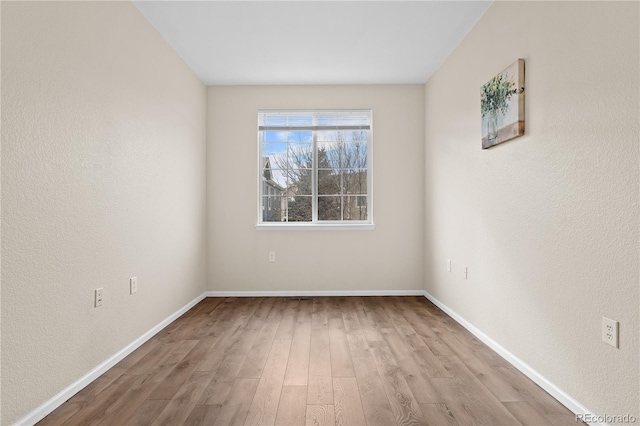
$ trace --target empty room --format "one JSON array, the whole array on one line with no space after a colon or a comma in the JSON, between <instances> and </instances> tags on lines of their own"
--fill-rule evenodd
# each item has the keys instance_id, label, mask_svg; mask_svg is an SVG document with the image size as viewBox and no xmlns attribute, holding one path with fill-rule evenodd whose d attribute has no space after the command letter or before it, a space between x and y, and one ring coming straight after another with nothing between
<instances>
[{"instance_id":1,"label":"empty room","mask_svg":"<svg viewBox=\"0 0 640 426\"><path fill-rule=\"evenodd\" d=\"M412 425L607 425L640 424L640 1L8 1L0 1L1 160L0 425L288 425L399 426Z\"/></svg>"}]
</instances>

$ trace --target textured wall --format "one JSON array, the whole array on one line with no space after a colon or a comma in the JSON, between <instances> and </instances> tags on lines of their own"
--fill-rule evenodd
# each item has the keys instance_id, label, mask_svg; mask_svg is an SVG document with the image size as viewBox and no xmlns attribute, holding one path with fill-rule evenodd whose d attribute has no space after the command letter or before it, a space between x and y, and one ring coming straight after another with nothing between
<instances>
[{"instance_id":1,"label":"textured wall","mask_svg":"<svg viewBox=\"0 0 640 426\"><path fill-rule=\"evenodd\" d=\"M205 127L206 89L132 4L125 2L2 2L2 402L3 426L18 420L203 292L205 288ZM104 307L93 309L93 289L104 286ZM139 277L139 292L128 295L129 276Z\"/></svg>"},{"instance_id":2,"label":"textured wall","mask_svg":"<svg viewBox=\"0 0 640 426\"><path fill-rule=\"evenodd\" d=\"M428 291L595 413L639 415L639 279L638 275L639 85L639 2L495 2L425 87L426 178L426 287ZM485 82L519 57L526 59L526 135L488 150L481 151L479 89ZM620 320L620 350L601 343L600 328L602 315ZM453 259L453 273L446 272L446 259ZM469 280L462 279L462 266L469 266Z\"/></svg>"},{"instance_id":3,"label":"textured wall","mask_svg":"<svg viewBox=\"0 0 640 426\"><path fill-rule=\"evenodd\" d=\"M208 201L209 205L208 288L217 291L264 290L400 290L421 289L423 280L423 216L424 89L422 85L402 86L282 86L208 87ZM256 230L258 161L257 124L257 109L373 109L373 174L375 231L325 231ZM277 260L274 264L267 261L269 251L275 251Z\"/></svg>"}]
</instances>

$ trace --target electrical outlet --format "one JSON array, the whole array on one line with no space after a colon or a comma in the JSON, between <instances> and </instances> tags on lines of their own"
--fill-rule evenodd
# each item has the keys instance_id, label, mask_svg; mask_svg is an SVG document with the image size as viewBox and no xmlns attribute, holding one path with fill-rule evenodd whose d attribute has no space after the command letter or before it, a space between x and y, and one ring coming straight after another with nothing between
<instances>
[{"instance_id":1,"label":"electrical outlet","mask_svg":"<svg viewBox=\"0 0 640 426\"><path fill-rule=\"evenodd\" d=\"M94 298L94 307L101 307L103 304L103 288L97 288L99 289L95 289Z\"/></svg>"},{"instance_id":2,"label":"electrical outlet","mask_svg":"<svg viewBox=\"0 0 640 426\"><path fill-rule=\"evenodd\" d=\"M464 279L468 279L468 268L469 267L465 266L464 265L463 272Z\"/></svg>"},{"instance_id":3,"label":"electrical outlet","mask_svg":"<svg viewBox=\"0 0 640 426\"><path fill-rule=\"evenodd\" d=\"M135 294L138 290L138 282L137 277L131 277L130 280L130 294Z\"/></svg>"},{"instance_id":4,"label":"electrical outlet","mask_svg":"<svg viewBox=\"0 0 640 426\"><path fill-rule=\"evenodd\" d=\"M619 347L618 333L619 325L618 321L613 320L609 318L602 316L602 341L605 343L617 348Z\"/></svg>"},{"instance_id":5,"label":"electrical outlet","mask_svg":"<svg viewBox=\"0 0 640 426\"><path fill-rule=\"evenodd\" d=\"M268 261L271 262L275 262L276 260L276 256L275 252L269 252L268 255Z\"/></svg>"},{"instance_id":6,"label":"electrical outlet","mask_svg":"<svg viewBox=\"0 0 640 426\"><path fill-rule=\"evenodd\" d=\"M450 272L451 272L451 260L449 259L447 259L447 271Z\"/></svg>"}]
</instances>

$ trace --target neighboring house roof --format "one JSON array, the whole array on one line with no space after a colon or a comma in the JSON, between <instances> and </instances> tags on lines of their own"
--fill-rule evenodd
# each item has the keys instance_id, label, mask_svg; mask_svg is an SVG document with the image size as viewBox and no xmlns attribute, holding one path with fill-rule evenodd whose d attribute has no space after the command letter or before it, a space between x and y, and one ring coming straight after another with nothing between
<instances>
[{"instance_id":1,"label":"neighboring house roof","mask_svg":"<svg viewBox=\"0 0 640 426\"><path fill-rule=\"evenodd\" d=\"M270 163L269 157L262 157L263 175L263 181L264 181L271 186L281 191L285 189L273 180L273 175Z\"/></svg>"}]
</instances>

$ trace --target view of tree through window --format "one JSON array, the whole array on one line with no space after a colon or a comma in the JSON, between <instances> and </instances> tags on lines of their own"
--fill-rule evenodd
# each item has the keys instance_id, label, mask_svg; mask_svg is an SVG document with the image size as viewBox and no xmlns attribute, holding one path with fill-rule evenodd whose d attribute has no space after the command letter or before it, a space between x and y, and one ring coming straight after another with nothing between
<instances>
[{"instance_id":1,"label":"view of tree through window","mask_svg":"<svg viewBox=\"0 0 640 426\"><path fill-rule=\"evenodd\" d=\"M370 111L337 111L317 112L300 111L296 112L262 112L259 116L259 129L261 152L261 222L370 222L369 166L368 162L370 143Z\"/></svg>"}]
</instances>

